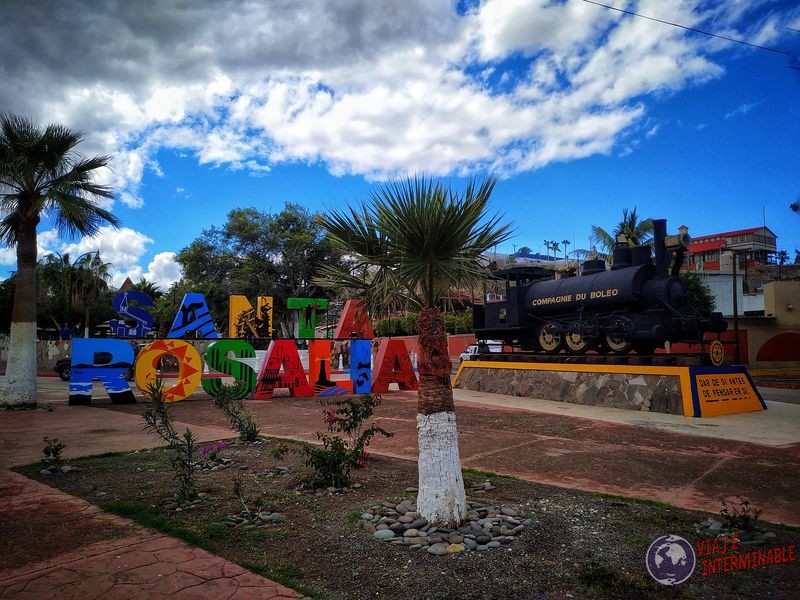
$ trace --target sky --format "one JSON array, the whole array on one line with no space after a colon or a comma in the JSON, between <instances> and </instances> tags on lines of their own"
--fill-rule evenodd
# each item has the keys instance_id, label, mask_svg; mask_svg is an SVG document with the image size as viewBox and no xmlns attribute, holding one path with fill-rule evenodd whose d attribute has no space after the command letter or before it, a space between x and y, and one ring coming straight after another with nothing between
<instances>
[{"instance_id":1,"label":"sky","mask_svg":"<svg viewBox=\"0 0 800 600\"><path fill-rule=\"evenodd\" d=\"M496 251L512 252L524 245L544 253L543 240L571 240L569 251L588 248L592 224L612 230L625 209L635 208L642 217L667 218L670 233L685 224L693 236L766 225L778 235L778 249L800 249L800 216L788 210L800 194L800 4L793 0L605 0L611 6L770 49L761 49L608 9L583 0L488 0L484 2L431 0L185 1L43 0L0 5L0 111L21 114L42 125L56 122L84 132L81 153L110 155L112 164L97 179L115 189L115 198L101 202L123 222L120 229L103 228L92 238L61 239L47 216L38 227L39 255L96 251L110 264L113 285L144 278L166 289L182 275L175 255L212 225L222 225L231 209L245 206L278 213L286 202L297 202L313 212L342 208L365 199L371 189L392 178L424 173L447 178L458 188L470 177L498 176L490 208L515 226L515 236ZM0 280L16 270L15 249L0 246Z\"/></svg>"}]
</instances>

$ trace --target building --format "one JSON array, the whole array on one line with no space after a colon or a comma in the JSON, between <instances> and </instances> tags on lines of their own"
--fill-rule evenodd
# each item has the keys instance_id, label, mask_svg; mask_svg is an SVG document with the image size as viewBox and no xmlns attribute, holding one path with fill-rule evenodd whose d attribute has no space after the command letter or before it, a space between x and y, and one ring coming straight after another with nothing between
<instances>
[{"instance_id":1,"label":"building","mask_svg":"<svg viewBox=\"0 0 800 600\"><path fill-rule=\"evenodd\" d=\"M776 252L776 235L766 226L713 234L694 238L689 247L685 268L693 270L730 272L732 268L732 251L739 255L738 268L743 270L753 266L766 264L769 256ZM687 226L681 226L678 231L685 234L688 230Z\"/></svg>"}]
</instances>

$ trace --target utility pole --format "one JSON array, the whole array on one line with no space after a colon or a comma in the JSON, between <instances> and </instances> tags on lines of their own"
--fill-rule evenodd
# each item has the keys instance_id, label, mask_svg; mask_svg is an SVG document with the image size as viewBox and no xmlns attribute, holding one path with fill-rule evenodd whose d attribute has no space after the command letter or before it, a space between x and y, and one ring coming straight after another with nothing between
<instances>
[{"instance_id":1,"label":"utility pole","mask_svg":"<svg viewBox=\"0 0 800 600\"><path fill-rule=\"evenodd\" d=\"M738 309L738 300L737 263L738 256L736 251L731 251L732 255L733 289L733 319L734 327L735 349L735 364L741 364L740 355L739 330Z\"/></svg>"}]
</instances>

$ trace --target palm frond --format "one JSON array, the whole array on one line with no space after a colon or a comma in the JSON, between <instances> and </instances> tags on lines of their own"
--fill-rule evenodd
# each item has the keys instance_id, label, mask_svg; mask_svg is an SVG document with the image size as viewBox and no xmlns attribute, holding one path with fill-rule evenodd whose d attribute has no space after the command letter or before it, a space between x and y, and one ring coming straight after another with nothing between
<instances>
[{"instance_id":1,"label":"palm frond","mask_svg":"<svg viewBox=\"0 0 800 600\"><path fill-rule=\"evenodd\" d=\"M499 215L487 215L486 210L496 180L490 178L478 183L471 179L462 195L440 181L423 176L391 181L370 192L369 204L362 204L345 212L335 211L319 218L324 229L352 255L355 267L349 274L330 269L319 279L329 285L335 282L359 291L368 308L386 307L401 301L413 304L420 308L437 306L454 288L464 287L485 277L489 273L480 256L488 248L507 239L511 232L509 225L501 225Z\"/></svg>"}]
</instances>

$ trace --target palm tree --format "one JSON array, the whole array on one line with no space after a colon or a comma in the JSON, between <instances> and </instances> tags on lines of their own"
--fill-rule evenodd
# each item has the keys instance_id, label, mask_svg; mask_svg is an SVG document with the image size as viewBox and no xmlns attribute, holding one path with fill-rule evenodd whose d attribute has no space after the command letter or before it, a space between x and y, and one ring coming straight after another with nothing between
<instances>
[{"instance_id":1,"label":"palm tree","mask_svg":"<svg viewBox=\"0 0 800 600\"><path fill-rule=\"evenodd\" d=\"M556 241L552 241L551 246L552 249L554 254L553 253L554 260L554 262L557 257L557 253L558 253L560 247L558 242Z\"/></svg>"},{"instance_id":2,"label":"palm tree","mask_svg":"<svg viewBox=\"0 0 800 600\"><path fill-rule=\"evenodd\" d=\"M779 281L783 280L782 279L782 266L788 261L789 257L787 250L780 250L777 254L777 260L779 268Z\"/></svg>"},{"instance_id":3,"label":"palm tree","mask_svg":"<svg viewBox=\"0 0 800 600\"><path fill-rule=\"evenodd\" d=\"M165 293L159 288L158 284L148 281L142 277L139 281L129 286L127 290L143 292L149 295L154 300L161 298Z\"/></svg>"},{"instance_id":4,"label":"palm tree","mask_svg":"<svg viewBox=\"0 0 800 600\"><path fill-rule=\"evenodd\" d=\"M107 280L109 276L108 269L110 263L104 263L100 257L99 250L85 254L77 260L71 273L71 280L73 291L73 297L77 305L84 307L85 312L84 319L84 337L89 337L91 328L90 321L91 308L108 288Z\"/></svg>"},{"instance_id":5,"label":"palm tree","mask_svg":"<svg viewBox=\"0 0 800 600\"><path fill-rule=\"evenodd\" d=\"M331 267L324 268L318 283L328 286L344 287L358 290L368 309L375 311L400 301L419 311L419 383L417 414L419 453L419 484L417 511L431 523L442 526L460 523L466 515L466 502L458 449L458 440L450 377L451 367L442 312L444 301L453 289L464 289L483 280L489 274L480 254L510 237L509 225L500 225L498 216L487 216L487 205L496 181L493 177L480 182L470 180L462 194L441 181L422 176L384 184L370 194L369 202L342 212L336 211L318 217L322 226L352 257L356 267L347 271ZM352 274L368 272L366 281Z\"/></svg>"},{"instance_id":6,"label":"palm tree","mask_svg":"<svg viewBox=\"0 0 800 600\"><path fill-rule=\"evenodd\" d=\"M16 285L12 318L9 355L6 374L7 384L0 402L19 405L35 405L36 381L36 304L30 300L36 297L37 227L42 215L52 215L59 235L94 234L104 221L118 227L119 219L96 203L95 198L110 198L113 194L110 188L94 183L95 172L109 163L107 156L83 157L75 149L84 136L61 125L48 125L43 131L24 117L13 115L0 115L0 240L9 247L16 245L17 262Z\"/></svg>"},{"instance_id":7,"label":"palm tree","mask_svg":"<svg viewBox=\"0 0 800 600\"><path fill-rule=\"evenodd\" d=\"M617 225L613 231L613 234L609 234L606 230L598 226L592 226L592 239L606 250L606 254L610 255L617 242L618 236L621 234L625 236L626 242L630 247L649 244L652 242L652 234L653 228L652 219L648 218L641 220L637 214L635 207L630 213L627 209L623 209L623 218Z\"/></svg>"},{"instance_id":8,"label":"palm tree","mask_svg":"<svg viewBox=\"0 0 800 600\"><path fill-rule=\"evenodd\" d=\"M564 249L565 256L564 259L565 264L565 268L568 267L568 259L567 246L571 244L570 240L564 239L566 240L562 240L561 244L563 245Z\"/></svg>"}]
</instances>

